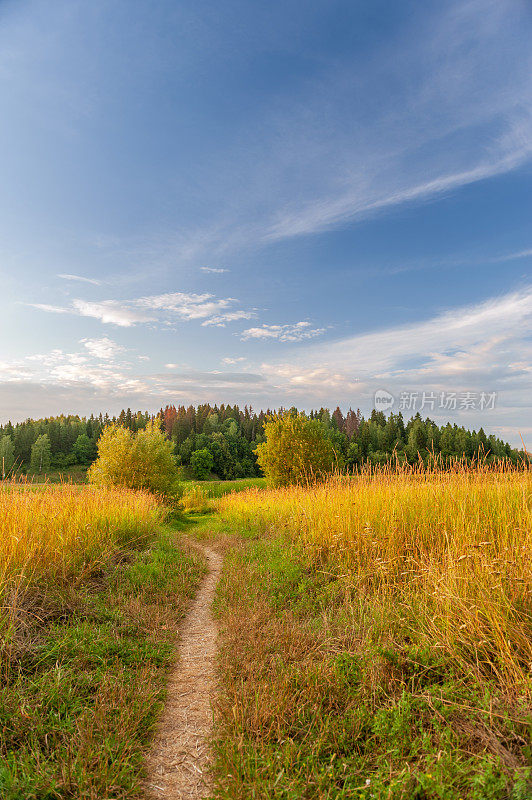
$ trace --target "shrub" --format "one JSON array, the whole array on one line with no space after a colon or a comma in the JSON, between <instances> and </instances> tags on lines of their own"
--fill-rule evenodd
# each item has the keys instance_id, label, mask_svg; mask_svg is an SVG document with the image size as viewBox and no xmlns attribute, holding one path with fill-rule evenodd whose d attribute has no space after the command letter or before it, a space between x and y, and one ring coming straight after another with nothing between
<instances>
[{"instance_id":1,"label":"shrub","mask_svg":"<svg viewBox=\"0 0 532 800\"><path fill-rule=\"evenodd\" d=\"M266 441L258 445L255 450L259 464L270 484L274 486L307 483L318 480L331 473L336 462L336 455L326 427L319 419L310 419L303 413L288 412L283 414L276 414L269 417L264 426Z\"/></svg>"},{"instance_id":2,"label":"shrub","mask_svg":"<svg viewBox=\"0 0 532 800\"><path fill-rule=\"evenodd\" d=\"M177 492L177 472L173 452L173 444L167 440L155 422L149 422L147 427L136 434L121 426L113 424L105 428L98 442L98 457L88 471L89 483L105 486L122 486L132 489L146 490L158 494L169 496Z\"/></svg>"}]
</instances>

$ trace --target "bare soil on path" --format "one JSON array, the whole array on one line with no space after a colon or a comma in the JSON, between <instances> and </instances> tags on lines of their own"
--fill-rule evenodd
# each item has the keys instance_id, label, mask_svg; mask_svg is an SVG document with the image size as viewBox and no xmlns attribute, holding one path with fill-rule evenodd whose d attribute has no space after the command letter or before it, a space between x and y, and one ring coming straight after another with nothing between
<instances>
[{"instance_id":1,"label":"bare soil on path","mask_svg":"<svg viewBox=\"0 0 532 800\"><path fill-rule=\"evenodd\" d=\"M207 797L209 790L209 756L208 741L212 728L212 705L215 689L215 665L217 629L211 608L222 565L222 557L209 548L190 542L192 546L204 555L207 560L209 570L201 585L189 612L181 624L176 664L167 684L167 700L154 741L146 762L148 777L145 783L146 797L150 800L194 800Z\"/></svg>"}]
</instances>

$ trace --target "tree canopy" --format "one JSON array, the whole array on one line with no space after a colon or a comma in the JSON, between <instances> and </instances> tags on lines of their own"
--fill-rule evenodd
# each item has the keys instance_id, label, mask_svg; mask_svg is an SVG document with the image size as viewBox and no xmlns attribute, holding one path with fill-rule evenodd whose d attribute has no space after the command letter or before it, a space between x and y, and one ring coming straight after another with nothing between
<instances>
[{"instance_id":1,"label":"tree canopy","mask_svg":"<svg viewBox=\"0 0 532 800\"><path fill-rule=\"evenodd\" d=\"M12 470L22 473L31 471L31 450L39 436L47 435L50 443L50 469L62 470L74 464L89 465L96 457L96 445L103 429L114 422L135 434L145 428L151 420L157 419L166 438L174 444L174 458L186 477L193 475L193 453L206 449L211 453L213 463L211 471L223 480L262 475L255 448L265 440L264 425L271 410L256 412L250 407L205 404L194 407L168 405L156 414L126 409L113 418L106 415L83 417L64 415L0 426L0 442L5 437L10 437L12 449L6 441L5 447L14 455ZM494 435L487 435L481 427L477 432L450 422L440 425L429 418L423 419L419 413L407 420L399 413L386 415L374 410L367 418L358 410L349 409L345 414L337 406L332 413L326 408L310 411L308 418L319 420L326 428L334 449L350 469L369 463L382 463L391 457L411 463L439 458L443 465L459 457L468 461L479 458L491 461L506 458L516 463L522 454Z\"/></svg>"}]
</instances>

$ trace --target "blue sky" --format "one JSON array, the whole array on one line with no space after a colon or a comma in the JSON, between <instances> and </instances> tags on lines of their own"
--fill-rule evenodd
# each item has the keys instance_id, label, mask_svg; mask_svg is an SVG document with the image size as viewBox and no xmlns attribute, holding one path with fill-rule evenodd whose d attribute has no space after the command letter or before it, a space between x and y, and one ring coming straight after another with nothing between
<instances>
[{"instance_id":1,"label":"blue sky","mask_svg":"<svg viewBox=\"0 0 532 800\"><path fill-rule=\"evenodd\" d=\"M429 397L457 396L457 408L427 402L421 413L493 432L518 443L520 431L530 443L532 275L532 6L524 0L463 0L459 2L300 1L267 2L147 0L4 0L0 4L0 258L3 306L0 363L0 419L17 419L61 412L84 413L194 402L248 402L255 407L340 405L370 411L376 389L389 391L407 415ZM482 408L481 395L497 395L492 407Z\"/></svg>"}]
</instances>

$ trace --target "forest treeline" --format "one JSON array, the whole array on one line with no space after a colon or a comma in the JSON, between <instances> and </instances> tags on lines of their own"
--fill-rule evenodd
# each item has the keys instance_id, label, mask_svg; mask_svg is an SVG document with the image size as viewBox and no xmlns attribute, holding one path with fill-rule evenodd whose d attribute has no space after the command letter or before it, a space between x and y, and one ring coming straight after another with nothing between
<instances>
[{"instance_id":1,"label":"forest treeline","mask_svg":"<svg viewBox=\"0 0 532 800\"><path fill-rule=\"evenodd\" d=\"M271 410L256 412L249 407L203 404L193 407L168 405L156 414L123 410L116 418L105 415L82 417L69 415L0 425L0 467L6 475L14 471L25 473L61 470L77 464L88 466L96 459L97 442L104 427L113 421L135 432L144 428L151 419L158 419L164 432L174 442L176 462L195 477L203 477L212 472L222 480L257 476L261 474L255 452L256 446L264 440L264 421L271 414ZM495 460L505 457L517 463L520 452L493 435L487 436L483 429L472 431L455 424L439 426L429 418L423 419L419 413L405 421L401 413L387 415L374 409L367 419L360 412L350 409L345 416L338 406L332 413L326 408L310 412L309 416L322 422L342 465L351 469L367 462L384 463L393 454L401 460L412 463L421 458L426 462L438 455L445 461L457 458Z\"/></svg>"}]
</instances>

